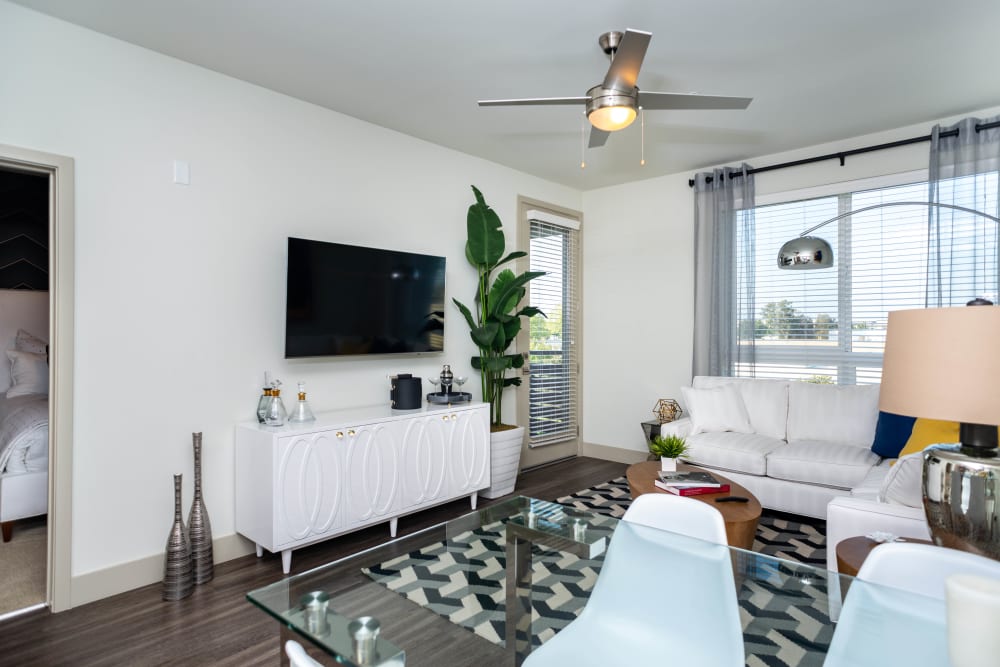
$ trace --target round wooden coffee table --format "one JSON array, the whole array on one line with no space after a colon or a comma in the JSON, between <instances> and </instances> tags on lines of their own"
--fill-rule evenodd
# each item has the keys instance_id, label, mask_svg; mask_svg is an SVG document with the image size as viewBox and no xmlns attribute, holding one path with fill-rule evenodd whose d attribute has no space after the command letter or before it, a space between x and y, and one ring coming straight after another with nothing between
<instances>
[{"instance_id":1,"label":"round wooden coffee table","mask_svg":"<svg viewBox=\"0 0 1000 667\"><path fill-rule=\"evenodd\" d=\"M728 483L731 487L728 492L687 496L686 498L703 502L719 510L723 516L729 545L751 551L762 508L757 498L745 488L713 470L706 470L722 483ZM655 486L654 482L657 478L661 465L659 461L647 461L631 465L625 472L633 499L644 493L668 493ZM720 503L715 502L716 498L730 496L744 496L750 500L745 503L730 502ZM678 471L697 471L705 469L679 462Z\"/></svg>"}]
</instances>

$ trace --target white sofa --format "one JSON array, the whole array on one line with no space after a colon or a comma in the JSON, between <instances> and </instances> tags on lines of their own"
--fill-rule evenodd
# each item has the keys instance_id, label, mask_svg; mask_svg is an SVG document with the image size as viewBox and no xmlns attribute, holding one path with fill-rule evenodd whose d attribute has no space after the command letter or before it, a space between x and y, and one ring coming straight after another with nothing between
<instances>
[{"instance_id":1,"label":"white sofa","mask_svg":"<svg viewBox=\"0 0 1000 667\"><path fill-rule=\"evenodd\" d=\"M766 508L827 520L828 568L836 570L835 546L841 539L880 530L903 536L927 539L928 531L919 499L921 458L918 454L892 472L893 459L882 459L871 451L878 418L878 385L841 386L766 379L696 376L691 387L682 388L683 403L689 417L661 426L661 433L685 437L690 450L683 460L708 469L713 469L749 489Z\"/></svg>"}]
</instances>

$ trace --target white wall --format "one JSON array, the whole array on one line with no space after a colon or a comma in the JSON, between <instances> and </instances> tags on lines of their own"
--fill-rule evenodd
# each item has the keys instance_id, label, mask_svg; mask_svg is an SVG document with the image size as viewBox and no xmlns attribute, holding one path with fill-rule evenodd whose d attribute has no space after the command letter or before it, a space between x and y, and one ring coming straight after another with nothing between
<instances>
[{"instance_id":1,"label":"white wall","mask_svg":"<svg viewBox=\"0 0 1000 667\"><path fill-rule=\"evenodd\" d=\"M694 201L688 182L695 172L686 172L583 193L586 228L583 257L584 275L584 304L583 357L585 361L583 437L584 443L643 453L646 448L639 422L653 418L652 409L659 398L681 399L679 388L690 383L692 367L694 272L693 237ZM841 182L927 169L929 144L924 142L848 158L844 167L836 160L758 174L755 178L757 198ZM1000 107L966 114L780 154L748 159L749 165L758 167L929 134L935 123L951 124L966 116L988 117L1000 114Z\"/></svg>"},{"instance_id":2,"label":"white wall","mask_svg":"<svg viewBox=\"0 0 1000 667\"><path fill-rule=\"evenodd\" d=\"M192 495L191 432L204 431L205 496L216 538L234 533L233 424L253 418L265 368L290 386L305 380L314 410L387 402L387 374L405 371L428 377L449 362L457 374L469 374L473 347L457 309L448 309L445 354L420 358L283 361L285 238L290 235L448 256L447 294L468 302L474 295L474 274L464 257L466 208L473 200L470 184L476 184L506 223L509 247L516 247L516 196L523 195L575 209L582 205L579 192L259 88L0 1L0 96L0 143L65 155L76 160L76 339L72 573L76 577L161 554L172 516L172 473L185 472L185 514ZM172 160L190 161L191 186L172 184Z\"/></svg>"}]
</instances>

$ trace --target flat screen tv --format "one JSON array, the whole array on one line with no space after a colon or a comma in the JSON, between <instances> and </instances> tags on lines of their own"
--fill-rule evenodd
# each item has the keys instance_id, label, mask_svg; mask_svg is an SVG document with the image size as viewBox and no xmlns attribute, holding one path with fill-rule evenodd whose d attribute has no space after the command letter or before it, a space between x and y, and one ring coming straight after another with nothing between
<instances>
[{"instance_id":1,"label":"flat screen tv","mask_svg":"<svg viewBox=\"0 0 1000 667\"><path fill-rule=\"evenodd\" d=\"M289 237L287 258L285 358L379 354L443 352L445 281L445 258L427 255Z\"/></svg>"}]
</instances>

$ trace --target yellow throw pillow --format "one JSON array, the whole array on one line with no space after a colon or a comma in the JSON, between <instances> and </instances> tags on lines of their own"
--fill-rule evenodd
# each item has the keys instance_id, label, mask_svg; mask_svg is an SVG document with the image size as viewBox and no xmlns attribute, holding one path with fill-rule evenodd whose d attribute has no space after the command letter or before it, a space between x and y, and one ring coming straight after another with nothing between
<instances>
[{"instance_id":1,"label":"yellow throw pillow","mask_svg":"<svg viewBox=\"0 0 1000 667\"><path fill-rule=\"evenodd\" d=\"M913 427L911 435L899 455L899 459L908 454L922 451L931 444L946 443L959 443L959 422L918 418Z\"/></svg>"}]
</instances>

